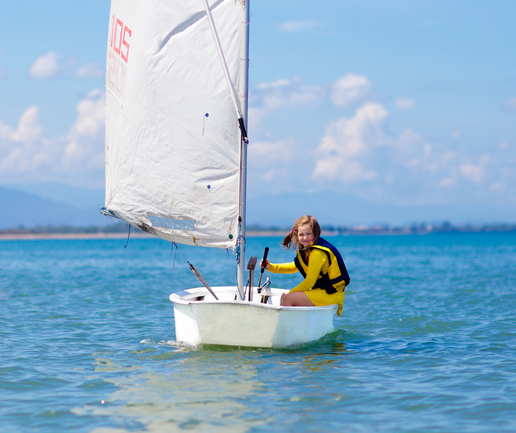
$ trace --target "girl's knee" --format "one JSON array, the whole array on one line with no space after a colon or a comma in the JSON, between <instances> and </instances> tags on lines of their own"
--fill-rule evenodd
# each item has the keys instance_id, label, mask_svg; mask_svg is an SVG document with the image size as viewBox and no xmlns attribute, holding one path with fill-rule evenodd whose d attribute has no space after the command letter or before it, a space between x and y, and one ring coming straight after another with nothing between
<instances>
[{"instance_id":1,"label":"girl's knee","mask_svg":"<svg viewBox=\"0 0 516 433\"><path fill-rule=\"evenodd\" d=\"M282 300L282 306L306 306L311 305L311 303L308 299L305 293L301 292L296 292L294 293L288 293L283 295Z\"/></svg>"},{"instance_id":2,"label":"girl's knee","mask_svg":"<svg viewBox=\"0 0 516 433\"><path fill-rule=\"evenodd\" d=\"M289 293L284 293L286 294L282 294L281 299L280 305L285 306L292 306L290 300L291 297Z\"/></svg>"}]
</instances>

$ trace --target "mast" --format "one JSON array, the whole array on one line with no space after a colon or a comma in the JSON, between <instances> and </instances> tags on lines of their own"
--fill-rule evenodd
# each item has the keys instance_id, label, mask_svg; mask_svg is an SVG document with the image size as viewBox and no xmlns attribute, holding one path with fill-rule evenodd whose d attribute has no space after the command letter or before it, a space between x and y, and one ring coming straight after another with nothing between
<instances>
[{"instance_id":1,"label":"mast","mask_svg":"<svg viewBox=\"0 0 516 433\"><path fill-rule=\"evenodd\" d=\"M240 183L239 215L241 220L239 221L238 254L237 284L241 300L244 300L245 262L246 234L246 215L247 169L247 140L241 139ZM240 35L240 59L239 82L239 89L238 87L240 106L245 130L248 130L248 86L249 64L249 32L250 10L250 0L241 0L242 5Z\"/></svg>"}]
</instances>

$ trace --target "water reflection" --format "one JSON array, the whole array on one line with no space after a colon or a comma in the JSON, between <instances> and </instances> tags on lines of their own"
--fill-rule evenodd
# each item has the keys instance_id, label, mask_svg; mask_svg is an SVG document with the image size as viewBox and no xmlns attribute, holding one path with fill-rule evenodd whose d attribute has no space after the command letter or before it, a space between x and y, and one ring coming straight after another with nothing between
<instances>
[{"instance_id":1,"label":"water reflection","mask_svg":"<svg viewBox=\"0 0 516 433\"><path fill-rule=\"evenodd\" d=\"M348 364L346 355L354 353L345 346L350 335L341 329L316 342L283 350L207 346L193 348L174 342L162 342L143 340L140 348L126 353L105 353L93 355L95 380L113 384L117 390L103 398L105 403L90 404L72 411L77 415L90 415L102 421L89 431L93 433L150 432L173 432L186 429L198 432L244 432L258 428L274 429L283 423L301 425L307 417L313 417L314 403L321 411L321 421L328 416L327 411L342 410L342 405L349 397L334 383L346 379L341 370ZM294 408L295 418L289 416Z\"/></svg>"},{"instance_id":2,"label":"water reflection","mask_svg":"<svg viewBox=\"0 0 516 433\"><path fill-rule=\"evenodd\" d=\"M268 424L271 420L264 416L258 397L263 391L264 385L259 379L259 369L263 362L259 353L247 352L218 352L179 348L177 352L168 353L172 357L161 357L159 362L153 361L157 354L148 351L137 353L148 358L145 368L134 366L124 366L105 355L95 358L95 371L100 374L118 372L111 378L107 376L104 380L115 385L119 389L105 399L105 405L74 410L76 414L83 415L87 413L107 418L109 424L117 424L112 427L95 428L90 432L98 433L138 431L153 432L172 432L187 429L202 432L244 432L253 427Z\"/></svg>"}]
</instances>

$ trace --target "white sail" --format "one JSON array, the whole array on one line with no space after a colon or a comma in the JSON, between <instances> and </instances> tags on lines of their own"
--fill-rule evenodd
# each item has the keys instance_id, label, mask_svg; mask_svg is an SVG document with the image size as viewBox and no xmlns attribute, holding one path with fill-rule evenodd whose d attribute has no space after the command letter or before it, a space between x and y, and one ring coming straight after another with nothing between
<instances>
[{"instance_id":1,"label":"white sail","mask_svg":"<svg viewBox=\"0 0 516 433\"><path fill-rule=\"evenodd\" d=\"M111 7L106 80L106 210L129 223L166 240L193 245L227 248L235 247L238 234L240 179L240 139L237 117L202 0L113 0ZM238 90L241 12L242 2L233 0L210 0L209 4L234 88Z\"/></svg>"}]
</instances>

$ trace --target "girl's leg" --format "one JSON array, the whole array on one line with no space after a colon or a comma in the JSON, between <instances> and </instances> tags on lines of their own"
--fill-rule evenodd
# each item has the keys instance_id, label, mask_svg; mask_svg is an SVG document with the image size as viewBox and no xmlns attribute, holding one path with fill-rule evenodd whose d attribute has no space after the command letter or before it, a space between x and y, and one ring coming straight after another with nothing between
<instances>
[{"instance_id":1,"label":"girl's leg","mask_svg":"<svg viewBox=\"0 0 516 433\"><path fill-rule=\"evenodd\" d=\"M289 293L282 295L280 305L285 306L315 306L308 297L305 292L292 292L294 293Z\"/></svg>"}]
</instances>

